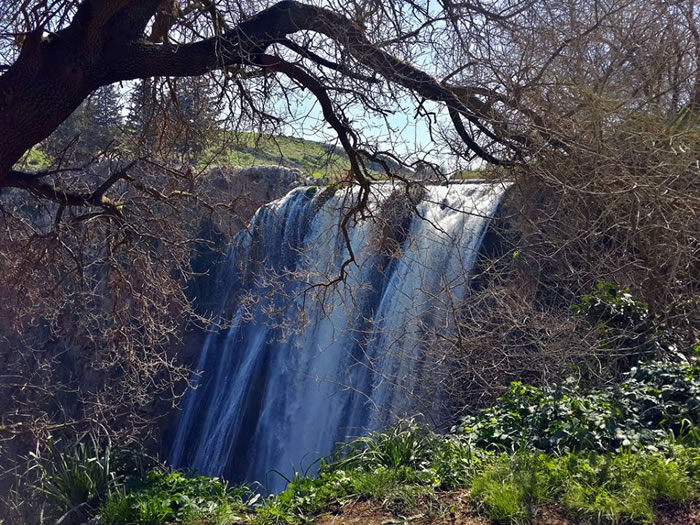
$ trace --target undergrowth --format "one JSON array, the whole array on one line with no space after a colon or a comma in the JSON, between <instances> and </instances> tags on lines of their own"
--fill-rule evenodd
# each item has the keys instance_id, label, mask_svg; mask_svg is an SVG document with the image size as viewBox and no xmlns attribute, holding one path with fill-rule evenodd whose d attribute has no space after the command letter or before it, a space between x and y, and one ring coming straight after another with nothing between
<instances>
[{"instance_id":1,"label":"undergrowth","mask_svg":"<svg viewBox=\"0 0 700 525\"><path fill-rule=\"evenodd\" d=\"M449 489L468 488L477 510L497 523L525 523L531 521L537 506L554 503L578 523L652 523L656 511L665 506L681 506L700 499L700 448L684 442L667 439L664 447L657 449L623 450L616 452L598 452L592 449L560 453L545 453L526 446L515 452L495 452L472 446L469 436L461 435L440 436L412 421L402 421L388 431L360 438L341 448L341 457L322 465L318 478L304 478L291 483L288 490L267 500L255 516L255 523L268 524L305 522L330 506L354 501L373 500L397 516L406 516L427 499Z\"/></svg>"},{"instance_id":2,"label":"undergrowth","mask_svg":"<svg viewBox=\"0 0 700 525\"><path fill-rule=\"evenodd\" d=\"M440 495L457 489L469 493L470 508L497 523L528 523L541 505L554 505L575 523L651 523L660 508L682 506L700 500L699 373L697 360L686 364L659 362L642 365L631 371L626 381L614 389L586 393L569 383L554 391L517 384L493 407L473 415L447 435L441 435L415 420L403 420L383 432L376 432L339 446L334 454L320 462L318 476L295 475L283 493L262 497L246 486L229 487L217 479L187 476L181 473L155 470L147 475L126 480L115 471L106 478L104 468L91 465L106 454L74 453L72 463L84 461L92 467L73 465L62 470L46 469L45 482L60 472L75 472L80 486L98 487L87 495L90 503L82 508L98 511L102 525L179 523L192 525L246 523L266 525L310 522L321 513L360 501L370 501L402 519L424 508L441 508ZM62 496L58 487L56 517L77 501ZM83 478L83 474L95 477L94 482Z\"/></svg>"},{"instance_id":3,"label":"undergrowth","mask_svg":"<svg viewBox=\"0 0 700 525\"><path fill-rule=\"evenodd\" d=\"M621 381L607 387L586 391L572 378L552 387L538 388L515 381L494 406L467 416L453 430L470 438L475 446L498 451L515 451L524 447L542 451L562 453L589 450L599 452L620 452L628 449L653 451L675 440L697 443L700 439L700 367L696 359L688 360L678 349L679 337L674 332L662 329L646 304L636 299L625 289L610 283L600 282L591 294L583 296L580 303L573 306L574 311L583 316L599 333L599 345L609 350L634 349L634 359L625 351L625 363L636 365L627 367ZM641 364L636 361L645 355L667 358Z\"/></svg>"},{"instance_id":4,"label":"undergrowth","mask_svg":"<svg viewBox=\"0 0 700 525\"><path fill-rule=\"evenodd\" d=\"M58 524L68 525L81 523L96 513L99 507L116 491L120 488L127 477L136 475L139 471L138 465L122 451L114 449L108 439L103 439L95 433L86 433L78 438L75 442L67 444L50 440L44 455L30 454L28 474L34 480L33 485L34 493L45 505L45 512L41 513L48 519Z\"/></svg>"},{"instance_id":5,"label":"undergrowth","mask_svg":"<svg viewBox=\"0 0 700 525\"><path fill-rule=\"evenodd\" d=\"M664 446L669 439L684 440L694 443L700 439L700 368L694 360L692 364L656 362L633 368L621 384L590 392L583 391L573 382L566 382L554 388L538 388L515 382L495 406L464 418L454 430L471 438L476 446L494 450L517 450L525 446L548 452L564 452L582 450L612 452L630 448L655 450Z\"/></svg>"},{"instance_id":6,"label":"undergrowth","mask_svg":"<svg viewBox=\"0 0 700 525\"><path fill-rule=\"evenodd\" d=\"M243 487L230 488L225 482L203 476L187 477L178 472L169 473L154 469L127 492L123 490L113 494L100 511L100 523L107 525L140 524L158 525L168 523L191 523L204 522L214 524L232 523L247 512L246 500L249 491Z\"/></svg>"},{"instance_id":7,"label":"undergrowth","mask_svg":"<svg viewBox=\"0 0 700 525\"><path fill-rule=\"evenodd\" d=\"M628 522L651 523L658 508L665 505L682 506L698 498L700 494L700 449L673 444L665 453L648 451L638 452L627 451L616 454L598 454L594 452L583 452L555 455L532 452L521 452L513 455L501 454L471 481L471 492L486 515L498 522L510 523L527 522L532 516L537 505L555 502L578 522L615 524Z\"/></svg>"}]
</instances>

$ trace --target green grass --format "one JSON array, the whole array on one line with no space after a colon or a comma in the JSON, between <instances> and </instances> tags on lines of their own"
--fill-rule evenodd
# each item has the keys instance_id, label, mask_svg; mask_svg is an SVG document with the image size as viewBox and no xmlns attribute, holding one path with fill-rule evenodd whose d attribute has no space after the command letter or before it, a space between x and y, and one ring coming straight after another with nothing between
<instances>
[{"instance_id":1,"label":"green grass","mask_svg":"<svg viewBox=\"0 0 700 525\"><path fill-rule=\"evenodd\" d=\"M349 161L340 148L333 150L331 146L325 144L307 140L280 136L276 137L241 132L223 134L217 144L206 149L199 163L204 166L225 166L232 165L246 167L259 164L280 165L299 169L307 175L317 177L337 175L350 169Z\"/></svg>"},{"instance_id":2,"label":"green grass","mask_svg":"<svg viewBox=\"0 0 700 525\"><path fill-rule=\"evenodd\" d=\"M17 163L15 167L19 169L23 169L40 170L45 169L51 166L53 162L50 156L35 147L27 152Z\"/></svg>"},{"instance_id":3,"label":"green grass","mask_svg":"<svg viewBox=\"0 0 700 525\"><path fill-rule=\"evenodd\" d=\"M668 452L629 452L617 454L573 453L562 455L551 455L531 452L500 456L494 463L483 470L472 482L472 494L488 517L499 523L524 523L531 518L537 505L555 503L576 519L583 522L612 524L628 522L652 523L656 509L666 505L681 506L700 498L698 471L700 464L700 449L675 446Z\"/></svg>"},{"instance_id":4,"label":"green grass","mask_svg":"<svg viewBox=\"0 0 700 525\"><path fill-rule=\"evenodd\" d=\"M663 454L657 452L637 453L626 453L607 456L595 456L573 461L573 466L563 472L567 477L560 476L564 488L560 497L561 504L574 516L590 521L608 523L620 523L631 520L651 524L656 509L663 505L683 506L698 497L698 479L693 475L700 457L698 449L683 449L682 452Z\"/></svg>"},{"instance_id":5,"label":"green grass","mask_svg":"<svg viewBox=\"0 0 700 525\"><path fill-rule=\"evenodd\" d=\"M535 506L546 501L553 488L551 479L547 474L549 469L544 456L530 453L524 453L511 456L505 455L500 457L496 462L488 466L472 480L472 494L481 504L489 516L496 521L518 522L526 519L531 515Z\"/></svg>"}]
</instances>

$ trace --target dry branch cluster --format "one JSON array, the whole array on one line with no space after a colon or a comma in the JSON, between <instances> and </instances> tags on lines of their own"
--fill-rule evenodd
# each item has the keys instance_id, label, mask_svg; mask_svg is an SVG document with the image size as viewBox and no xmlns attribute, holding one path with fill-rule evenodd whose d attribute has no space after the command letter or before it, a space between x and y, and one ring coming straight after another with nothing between
<instances>
[{"instance_id":1,"label":"dry branch cluster","mask_svg":"<svg viewBox=\"0 0 700 525\"><path fill-rule=\"evenodd\" d=\"M652 339L670 331L678 341L672 349L690 356L699 339L700 284L700 170L698 163L700 128L696 117L686 113L670 120L615 106L599 109L609 101L594 100L591 107L579 111L591 120L570 143L566 154L543 152L532 165L513 170L516 182L495 224L497 250L484 254L477 280L479 285L462 309L463 321L451 344L456 365L463 372L447 379L467 404L492 400L510 380L555 384L570 375L598 383L612 380L640 359L677 358L674 351L651 352L638 333L644 329ZM649 316L638 326L630 327L627 333L610 334L600 325L592 324L571 308L596 289L597 283L614 283L628 290L632 296L648 304Z\"/></svg>"}]
</instances>

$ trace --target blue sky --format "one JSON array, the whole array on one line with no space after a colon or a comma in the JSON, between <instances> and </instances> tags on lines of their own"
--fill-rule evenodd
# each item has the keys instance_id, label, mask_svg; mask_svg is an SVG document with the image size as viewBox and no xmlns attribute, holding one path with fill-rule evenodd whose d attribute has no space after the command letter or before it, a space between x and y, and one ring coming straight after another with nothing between
<instances>
[{"instance_id":1,"label":"blue sky","mask_svg":"<svg viewBox=\"0 0 700 525\"><path fill-rule=\"evenodd\" d=\"M425 118L415 114L415 105L407 101L388 117L386 121L362 113L362 108L354 108L346 114L353 122L353 127L364 135L369 141L376 141L380 148L385 148L403 157L415 157L416 151L433 162L444 163L449 156L440 153L438 146L431 141L429 130ZM319 105L311 94L296 89L293 98L293 114L282 130L285 135L323 142L333 143L337 137L334 130L324 121ZM439 105L431 104L428 109L439 114ZM279 100L277 104L287 106L286 101Z\"/></svg>"}]
</instances>

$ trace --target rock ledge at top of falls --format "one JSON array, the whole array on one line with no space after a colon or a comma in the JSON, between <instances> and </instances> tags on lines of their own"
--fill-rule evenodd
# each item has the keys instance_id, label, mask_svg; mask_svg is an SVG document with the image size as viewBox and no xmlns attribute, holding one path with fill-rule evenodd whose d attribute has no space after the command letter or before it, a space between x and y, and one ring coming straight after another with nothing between
<instances>
[{"instance_id":1,"label":"rock ledge at top of falls","mask_svg":"<svg viewBox=\"0 0 700 525\"><path fill-rule=\"evenodd\" d=\"M252 217L260 207L287 194L291 190L305 183L305 177L299 169L273 165L257 165L249 167L226 166L213 168L203 175L203 190L209 199L214 202L224 202L231 205L232 213L227 216L220 216L214 220L214 227L224 235L224 244L230 242L235 235Z\"/></svg>"},{"instance_id":2,"label":"rock ledge at top of falls","mask_svg":"<svg viewBox=\"0 0 700 525\"><path fill-rule=\"evenodd\" d=\"M267 188L264 195L251 196L251 200L255 197L267 197L273 200L280 197L292 188L304 183L305 178L302 172L295 168L288 168L283 166L265 165L258 165L249 167L220 167L214 168L206 175L212 185L218 189L238 193L251 189L249 184L264 184Z\"/></svg>"}]
</instances>

